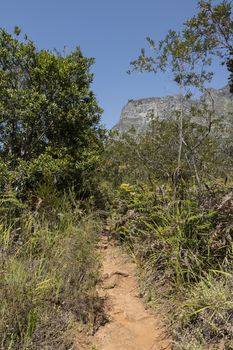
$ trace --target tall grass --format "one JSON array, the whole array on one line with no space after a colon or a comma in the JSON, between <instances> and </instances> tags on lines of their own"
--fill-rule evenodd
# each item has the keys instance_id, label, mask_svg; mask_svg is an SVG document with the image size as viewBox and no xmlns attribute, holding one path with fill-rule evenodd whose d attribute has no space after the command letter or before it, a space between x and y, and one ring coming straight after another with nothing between
<instances>
[{"instance_id":1,"label":"tall grass","mask_svg":"<svg viewBox=\"0 0 233 350\"><path fill-rule=\"evenodd\" d=\"M165 310L170 317L175 341L175 349L203 350L212 345L213 338L217 345L223 340L227 346L223 349L232 349L229 339L232 339L233 316L233 296L231 291L233 252L232 246L233 230L233 196L230 188L218 183L213 184L201 192L196 187L189 184L181 183L175 200L170 185L158 186L156 192L145 185L139 186L122 185L117 192L111 218L109 222L116 237L121 240L133 255L139 267L141 292L152 305L165 305Z\"/></svg>"},{"instance_id":2,"label":"tall grass","mask_svg":"<svg viewBox=\"0 0 233 350\"><path fill-rule=\"evenodd\" d=\"M228 350L233 349L233 275L215 271L215 273L204 278L196 285L188 288L182 302L177 304L176 310L173 314L173 337L176 347L181 350L195 350L193 349L205 350L208 346L212 349L223 349Z\"/></svg>"},{"instance_id":3,"label":"tall grass","mask_svg":"<svg viewBox=\"0 0 233 350\"><path fill-rule=\"evenodd\" d=\"M94 326L101 303L97 295L95 287L99 276L99 260L95 247L97 240L97 235L101 228L99 220L90 213L85 213L71 195L60 197L53 190L44 188L39 189L38 196L32 199L32 203L29 208L24 205L10 192L1 197L0 204L0 240L1 254L0 267L1 271L0 286L0 346L1 350L52 349L65 349L73 342L67 335L74 322L79 321ZM37 209L31 210L34 205L36 201Z\"/></svg>"}]
</instances>

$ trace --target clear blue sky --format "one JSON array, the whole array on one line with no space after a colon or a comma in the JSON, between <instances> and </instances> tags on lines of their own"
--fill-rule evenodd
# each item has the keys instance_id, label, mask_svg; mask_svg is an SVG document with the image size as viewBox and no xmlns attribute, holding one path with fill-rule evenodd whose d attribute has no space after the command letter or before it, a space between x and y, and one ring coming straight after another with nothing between
<instances>
[{"instance_id":1,"label":"clear blue sky","mask_svg":"<svg viewBox=\"0 0 233 350\"><path fill-rule=\"evenodd\" d=\"M179 29L184 21L195 13L197 0L19 0L1 1L0 26L11 32L16 24L34 40L39 48L62 50L65 45L69 51L77 46L81 47L85 55L96 58L96 62L93 68L95 74L93 89L101 106L104 110L102 121L109 129L118 121L122 107L130 99L171 94L176 92L175 86L168 75L137 74L128 76L126 72L129 68L129 62L137 57L140 49L146 45L145 39L148 35L157 40L161 40L169 29ZM213 82L213 87L223 87L227 82L227 74L216 65L216 76Z\"/></svg>"}]
</instances>

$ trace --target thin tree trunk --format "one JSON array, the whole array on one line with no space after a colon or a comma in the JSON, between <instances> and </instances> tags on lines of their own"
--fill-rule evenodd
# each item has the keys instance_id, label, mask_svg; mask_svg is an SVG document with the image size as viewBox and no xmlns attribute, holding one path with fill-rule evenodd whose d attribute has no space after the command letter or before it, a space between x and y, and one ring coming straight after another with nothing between
<instances>
[{"instance_id":1,"label":"thin tree trunk","mask_svg":"<svg viewBox=\"0 0 233 350\"><path fill-rule=\"evenodd\" d=\"M180 86L180 112L179 129L179 145L178 154L177 171L178 176L180 171L181 165L182 150L183 146L183 116L184 112L183 101L183 87L181 83Z\"/></svg>"},{"instance_id":2,"label":"thin tree trunk","mask_svg":"<svg viewBox=\"0 0 233 350\"><path fill-rule=\"evenodd\" d=\"M177 185L179 181L181 170L181 160L183 148L183 116L184 112L183 107L183 86L181 81L180 86L180 94L179 92L180 98L180 104L179 123L179 143L178 152L177 167L173 175L174 191L174 200L176 200L177 192Z\"/></svg>"}]
</instances>

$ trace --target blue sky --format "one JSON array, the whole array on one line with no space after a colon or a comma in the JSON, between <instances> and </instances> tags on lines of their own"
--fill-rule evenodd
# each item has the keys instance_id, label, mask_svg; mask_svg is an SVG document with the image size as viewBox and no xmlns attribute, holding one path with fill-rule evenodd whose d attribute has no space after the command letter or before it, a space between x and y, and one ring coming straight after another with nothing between
<instances>
[{"instance_id":1,"label":"blue sky","mask_svg":"<svg viewBox=\"0 0 233 350\"><path fill-rule=\"evenodd\" d=\"M69 51L80 45L84 54L90 57L95 57L96 62L92 69L95 74L93 89L101 106L104 110L102 121L109 129L118 121L122 107L127 103L128 99L134 99L146 97L167 95L176 93L176 87L168 74L163 75L141 74L127 75L126 72L129 68L129 62L137 57L141 47L147 46L145 38L149 35L156 41L162 39L169 29L179 29L184 21L195 13L197 0L89 0L9 0L1 2L0 26L12 31L15 25L19 25L28 36L37 43L38 48L62 50L65 45ZM217 65L214 67L216 74L212 84L213 87L223 87L227 82L227 73Z\"/></svg>"}]
</instances>

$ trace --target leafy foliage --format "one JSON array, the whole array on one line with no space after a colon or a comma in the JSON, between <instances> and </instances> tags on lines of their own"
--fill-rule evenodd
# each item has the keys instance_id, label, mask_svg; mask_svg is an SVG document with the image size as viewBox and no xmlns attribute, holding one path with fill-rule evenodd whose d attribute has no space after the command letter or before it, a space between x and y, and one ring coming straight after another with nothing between
<instances>
[{"instance_id":1,"label":"leafy foliage","mask_svg":"<svg viewBox=\"0 0 233 350\"><path fill-rule=\"evenodd\" d=\"M78 320L95 328L103 321L102 305L95 288L98 280L99 260L96 251L97 234L101 228L98 216L89 212L88 205L93 202L106 211L101 212L115 238L124 244L137 262L140 272L141 292L152 305L163 305L170 316L175 349L203 350L208 346L221 346L232 350L232 278L233 202L231 173L232 169L232 122L227 123L228 130L222 129L221 116L215 116L214 103L209 107L205 102L184 108L191 95L189 89L196 87L203 91L212 77L211 60L217 56L230 72L230 84L232 89L232 34L231 3L226 0L214 6L211 0L199 0L197 14L187 21L181 31L170 31L157 47L152 38L147 38L155 56L147 56L143 48L138 59L132 62L133 69L153 72L171 70L180 90L180 110L174 111L172 119L160 120L151 115L150 127L139 136L133 129L125 135L112 134L103 142L106 133L99 125L101 110L91 89L93 59L84 57L79 47L67 55L37 49L34 43L26 37L21 39L21 30L16 26L14 36L0 29L0 226L1 260L0 298L3 302L0 308L0 346L4 349L67 349L73 342L66 336L72 324ZM83 199L88 196L88 201L76 201L78 194Z\"/></svg>"},{"instance_id":2,"label":"leafy foliage","mask_svg":"<svg viewBox=\"0 0 233 350\"><path fill-rule=\"evenodd\" d=\"M176 119L176 115L174 112L174 118L161 120L158 118L152 118L151 123L143 133L137 134L132 130L122 135L114 135L110 137L105 145L105 152L103 156L102 167L102 174L109 184L117 187L122 183L141 184L145 183L151 186L155 189L157 184L165 182L176 184L183 180L193 183L193 179L199 186L205 187L213 178L230 176L232 160L231 151L231 132L227 129L222 129L220 134L221 120L214 120L214 129L208 137L204 137L208 131L208 123L206 123L200 106L200 111L194 110L188 110L184 116L183 125L183 134L186 141L181 159L181 168L178 175L176 172L176 161L178 154L179 132Z\"/></svg>"},{"instance_id":3,"label":"leafy foliage","mask_svg":"<svg viewBox=\"0 0 233 350\"><path fill-rule=\"evenodd\" d=\"M93 175L99 162L103 147L102 143L105 132L99 124L101 112L91 88L93 77L90 69L95 59L83 57L80 47L66 55L44 50L38 50L33 42L26 36L22 40L20 28L16 27L14 35L7 33L4 29L0 29L0 253L0 298L2 302L0 308L0 349L66 349L72 346L73 340L69 333L75 322L81 322L94 330L103 318L102 303L96 292L96 284L99 278L99 262L96 250L97 234L101 227L100 221L89 209L87 203L77 201L77 197L89 197L97 189Z\"/></svg>"},{"instance_id":4,"label":"leafy foliage","mask_svg":"<svg viewBox=\"0 0 233 350\"><path fill-rule=\"evenodd\" d=\"M89 72L94 60L83 56L80 48L65 56L44 50L38 50L33 42L26 37L24 41L19 40L20 31L16 30L16 37L9 34L4 30L0 29L0 112L1 116L0 125L0 157L12 175L14 188L27 190L41 182L50 181L62 189L74 186L80 191L84 190L84 182L91 177L91 172L98 159L101 148L101 140L103 133L99 125L101 110L98 106L94 94L89 88L94 75Z\"/></svg>"},{"instance_id":5,"label":"leafy foliage","mask_svg":"<svg viewBox=\"0 0 233 350\"><path fill-rule=\"evenodd\" d=\"M182 86L194 86L202 88L206 82L211 80L213 73L208 69L211 65L213 57L218 57L226 63L232 51L233 45L233 30L231 1L223 1L216 5L214 5L212 0L198 0L197 14L185 22L182 30L178 31L170 30L164 39L156 45L153 39L148 36L147 40L155 56L147 56L144 49L142 49L138 59L131 62L133 70L156 72L160 70L164 71L168 69L173 71L174 79L179 85L182 81Z\"/></svg>"},{"instance_id":6,"label":"leafy foliage","mask_svg":"<svg viewBox=\"0 0 233 350\"><path fill-rule=\"evenodd\" d=\"M223 1L216 5L210 0L198 1L198 13L187 21L181 31L169 31L166 37L157 44L150 38L146 38L153 52L150 57L143 48L138 59L132 62L132 70L144 72L172 71L174 80L179 85L179 110L174 112L171 119L161 120L151 115L151 123L143 133L138 134L133 130L123 135L115 135L106 143L105 165L102 169L105 178L115 190L112 200L112 209L108 224L115 238L123 243L137 263L140 272L139 277L141 293L151 305L165 314L172 334L174 350L232 349L232 242L233 238L232 223L232 137L231 113L223 122L222 116L216 114L215 103L210 91L206 90L206 83L211 81L213 74L211 70L212 59L218 57L223 65L227 65L230 74L230 85L232 89L232 46L233 30L230 1ZM208 95L210 103L202 100L198 103L187 104L194 87Z\"/></svg>"}]
</instances>

